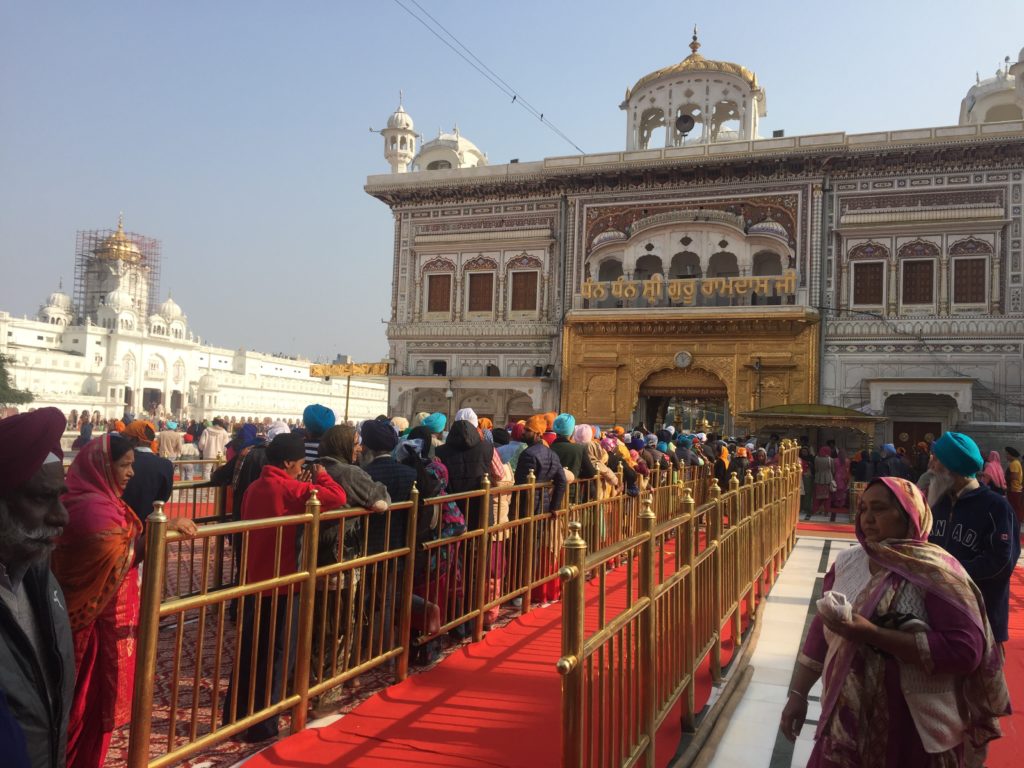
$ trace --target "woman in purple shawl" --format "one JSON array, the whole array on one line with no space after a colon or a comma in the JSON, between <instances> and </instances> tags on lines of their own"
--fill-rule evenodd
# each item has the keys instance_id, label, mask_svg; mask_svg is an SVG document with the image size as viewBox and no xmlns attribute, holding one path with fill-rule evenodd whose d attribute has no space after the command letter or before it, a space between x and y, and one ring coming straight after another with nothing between
<instances>
[{"instance_id":1,"label":"woman in purple shawl","mask_svg":"<svg viewBox=\"0 0 1024 768\"><path fill-rule=\"evenodd\" d=\"M813 620L797 666L779 728L788 739L795 740L807 715L807 696L816 679L822 677L821 711L809 766L894 767L982 765L987 742L1001 735L997 719L1010 711L1000 652L993 640L979 591L956 560L927 540L932 514L921 492L906 479L886 477L872 480L859 501L855 527L861 546L842 551L824 579L824 590L843 594L852 606L852 618L841 622L820 614Z\"/></svg>"}]
</instances>

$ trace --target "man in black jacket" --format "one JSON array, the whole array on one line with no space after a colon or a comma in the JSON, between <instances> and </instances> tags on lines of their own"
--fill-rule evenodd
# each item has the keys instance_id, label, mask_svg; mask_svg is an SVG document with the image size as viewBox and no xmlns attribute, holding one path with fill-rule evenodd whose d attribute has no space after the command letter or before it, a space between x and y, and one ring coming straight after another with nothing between
<instances>
[{"instance_id":1,"label":"man in black jacket","mask_svg":"<svg viewBox=\"0 0 1024 768\"><path fill-rule=\"evenodd\" d=\"M66 735L75 677L73 640L62 590L47 566L50 553L69 516L59 498L65 487L60 442L67 420L57 408L44 408L0 420L0 611L0 688L6 695L8 707L24 734L31 768L65 768ZM5 753L0 760L5 765L16 757Z\"/></svg>"},{"instance_id":2,"label":"man in black jacket","mask_svg":"<svg viewBox=\"0 0 1024 768\"><path fill-rule=\"evenodd\" d=\"M131 441L134 448L133 477L128 481L123 494L123 499L143 522L153 511L154 501L167 502L170 498L173 486L173 463L169 460L153 453L152 445L157 433L150 421L136 419L125 429L123 436Z\"/></svg>"},{"instance_id":3,"label":"man in black jacket","mask_svg":"<svg viewBox=\"0 0 1024 768\"><path fill-rule=\"evenodd\" d=\"M444 445L438 447L435 452L436 457L446 466L449 475L448 492L453 494L482 489L484 476L490 474L494 450L493 444L482 439L476 426L468 419L457 419L452 425ZM469 531L482 527L482 519L483 497L456 502L462 509ZM466 409L470 413L475 420L475 414ZM492 483L497 481L492 477Z\"/></svg>"},{"instance_id":4,"label":"man in black jacket","mask_svg":"<svg viewBox=\"0 0 1024 768\"><path fill-rule=\"evenodd\" d=\"M523 435L523 441L529 446L519 455L515 475L515 485L527 485L529 472L533 470L536 484L551 482L552 487L547 507L543 505L541 491L537 491L534 504L534 514L559 510L566 487L564 470L556 453L547 446L542 437L546 429L546 422L542 416L533 416L527 422ZM520 498L518 516L526 515L528 496Z\"/></svg>"}]
</instances>

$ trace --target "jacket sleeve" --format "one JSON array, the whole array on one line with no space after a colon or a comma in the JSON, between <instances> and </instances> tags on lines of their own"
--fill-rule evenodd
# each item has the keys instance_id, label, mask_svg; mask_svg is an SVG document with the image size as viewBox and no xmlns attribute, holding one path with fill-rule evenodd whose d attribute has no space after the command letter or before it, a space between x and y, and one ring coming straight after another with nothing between
<instances>
[{"instance_id":1,"label":"jacket sleeve","mask_svg":"<svg viewBox=\"0 0 1024 768\"><path fill-rule=\"evenodd\" d=\"M987 513L990 519L988 527L989 531L987 542L983 542L979 553L972 559L961 563L967 572L975 582L995 580L1008 578L1015 566L1014 551L1014 538L1020 534L1015 534L1014 514L1005 499L998 497L999 504L993 504Z\"/></svg>"},{"instance_id":2,"label":"jacket sleeve","mask_svg":"<svg viewBox=\"0 0 1024 768\"><path fill-rule=\"evenodd\" d=\"M158 494L157 499L166 502L170 499L173 488L173 465L169 464L164 464L164 471L161 476L161 482Z\"/></svg>"},{"instance_id":3,"label":"jacket sleeve","mask_svg":"<svg viewBox=\"0 0 1024 768\"><path fill-rule=\"evenodd\" d=\"M594 478L597 474L597 470L592 462L588 453L585 450L582 455L582 459L579 478L582 479Z\"/></svg>"},{"instance_id":4,"label":"jacket sleeve","mask_svg":"<svg viewBox=\"0 0 1024 768\"><path fill-rule=\"evenodd\" d=\"M318 492L318 497L324 510L328 510L340 508L346 506L346 496L345 492L330 476L322 467L315 480Z\"/></svg>"},{"instance_id":5,"label":"jacket sleeve","mask_svg":"<svg viewBox=\"0 0 1024 768\"><path fill-rule=\"evenodd\" d=\"M565 474L557 455L552 451L550 451L550 460L553 465L552 481L553 485L550 501L549 511L555 511L560 508L567 484Z\"/></svg>"},{"instance_id":6,"label":"jacket sleeve","mask_svg":"<svg viewBox=\"0 0 1024 768\"><path fill-rule=\"evenodd\" d=\"M230 460L213 471L210 478L210 483L215 486L226 486L231 485L233 478L236 465L239 460L239 454L236 453Z\"/></svg>"}]
</instances>

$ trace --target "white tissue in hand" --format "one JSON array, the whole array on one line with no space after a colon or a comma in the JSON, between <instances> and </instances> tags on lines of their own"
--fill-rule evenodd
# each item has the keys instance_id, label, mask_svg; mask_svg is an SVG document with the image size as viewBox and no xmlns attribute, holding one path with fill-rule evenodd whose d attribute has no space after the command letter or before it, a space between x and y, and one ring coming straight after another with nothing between
<instances>
[{"instance_id":1,"label":"white tissue in hand","mask_svg":"<svg viewBox=\"0 0 1024 768\"><path fill-rule=\"evenodd\" d=\"M823 595L816 603L818 612L825 618L833 621L842 622L850 621L852 617L852 606L848 601L844 594L832 591L827 591Z\"/></svg>"}]
</instances>

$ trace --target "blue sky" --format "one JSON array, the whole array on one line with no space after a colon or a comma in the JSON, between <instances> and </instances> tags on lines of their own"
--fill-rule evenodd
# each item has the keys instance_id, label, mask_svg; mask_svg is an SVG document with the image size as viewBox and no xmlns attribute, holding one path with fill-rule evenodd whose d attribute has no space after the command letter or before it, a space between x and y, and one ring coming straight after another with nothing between
<instances>
[{"instance_id":1,"label":"blue sky","mask_svg":"<svg viewBox=\"0 0 1024 768\"><path fill-rule=\"evenodd\" d=\"M193 331L217 344L324 358L340 353L371 361L387 356L383 319L389 315L393 231L390 211L361 190L367 175L387 172L379 138L367 130L382 127L404 88L406 107L426 140L455 124L496 163L575 153L574 149L506 98L391 0L364 2L289 1L63 2L27 0L0 4L0 309L31 316L61 278L70 291L76 230L112 227L123 209L128 228L163 241L162 291L183 305ZM956 124L961 99L979 71L984 78L1024 46L1024 2L734 2L716 5L662 0L642 2L485 2L418 0L422 5L588 153L624 148L625 119L618 107L626 88L646 73L685 58L693 22L699 24L703 54L753 68L767 92L768 115L760 131L785 128L787 135L842 130L850 132Z\"/></svg>"}]
</instances>

